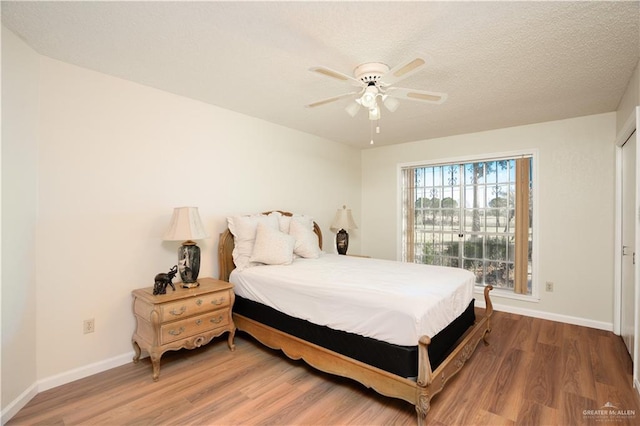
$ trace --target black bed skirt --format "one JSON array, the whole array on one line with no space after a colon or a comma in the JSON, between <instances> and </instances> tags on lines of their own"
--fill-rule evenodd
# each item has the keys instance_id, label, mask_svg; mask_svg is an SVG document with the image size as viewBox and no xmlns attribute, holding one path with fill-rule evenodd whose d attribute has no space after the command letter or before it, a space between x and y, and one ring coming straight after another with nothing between
<instances>
[{"instance_id":1,"label":"black bed skirt","mask_svg":"<svg viewBox=\"0 0 640 426\"><path fill-rule=\"evenodd\" d=\"M332 329L325 326L320 326L297 318L291 317L265 305L237 296L232 310L236 313L314 344L403 377L418 377L418 347L396 345L351 333ZM429 357L432 370L435 370L446 357L457 341L475 321L474 300L472 300L466 310L448 326L432 338L429 348Z\"/></svg>"}]
</instances>

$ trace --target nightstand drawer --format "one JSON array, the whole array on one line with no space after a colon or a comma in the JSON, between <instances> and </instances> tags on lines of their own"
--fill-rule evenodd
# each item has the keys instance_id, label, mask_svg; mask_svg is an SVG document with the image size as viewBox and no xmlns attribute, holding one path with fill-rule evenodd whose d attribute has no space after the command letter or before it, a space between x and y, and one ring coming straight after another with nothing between
<instances>
[{"instance_id":1,"label":"nightstand drawer","mask_svg":"<svg viewBox=\"0 0 640 426\"><path fill-rule=\"evenodd\" d=\"M229 313L227 309L221 310L185 319L162 325L160 328L160 344L165 344L219 328L228 326L229 322Z\"/></svg>"},{"instance_id":2,"label":"nightstand drawer","mask_svg":"<svg viewBox=\"0 0 640 426\"><path fill-rule=\"evenodd\" d=\"M212 311L218 309L229 306L230 302L230 298L229 291L223 291L199 296L194 298L185 299L178 301L161 305L160 312L160 322L170 321Z\"/></svg>"}]
</instances>

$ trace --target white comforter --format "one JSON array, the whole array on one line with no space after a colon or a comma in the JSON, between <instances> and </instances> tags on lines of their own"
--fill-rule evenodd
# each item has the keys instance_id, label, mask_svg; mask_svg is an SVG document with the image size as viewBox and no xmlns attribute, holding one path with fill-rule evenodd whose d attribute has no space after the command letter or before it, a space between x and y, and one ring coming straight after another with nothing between
<instances>
[{"instance_id":1,"label":"white comforter","mask_svg":"<svg viewBox=\"0 0 640 426\"><path fill-rule=\"evenodd\" d=\"M414 346L422 335L433 337L466 309L473 296L475 276L470 272L461 269L329 254L323 254L317 259L296 258L292 265L266 265L253 267L231 273L230 280L235 286L235 294L272 307L291 316L335 329L349 332L399 345Z\"/></svg>"}]
</instances>

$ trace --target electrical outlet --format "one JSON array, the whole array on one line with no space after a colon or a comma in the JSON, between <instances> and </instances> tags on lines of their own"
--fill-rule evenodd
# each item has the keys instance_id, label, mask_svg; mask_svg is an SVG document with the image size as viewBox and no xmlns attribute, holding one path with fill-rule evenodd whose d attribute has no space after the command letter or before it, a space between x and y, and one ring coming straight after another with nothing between
<instances>
[{"instance_id":1,"label":"electrical outlet","mask_svg":"<svg viewBox=\"0 0 640 426\"><path fill-rule=\"evenodd\" d=\"M95 321L93 318L91 319L84 320L83 324L83 328L84 334L93 333L95 330Z\"/></svg>"},{"instance_id":2,"label":"electrical outlet","mask_svg":"<svg viewBox=\"0 0 640 426\"><path fill-rule=\"evenodd\" d=\"M553 292L554 290L554 284L555 283L547 281L546 284L545 290L548 292Z\"/></svg>"}]
</instances>

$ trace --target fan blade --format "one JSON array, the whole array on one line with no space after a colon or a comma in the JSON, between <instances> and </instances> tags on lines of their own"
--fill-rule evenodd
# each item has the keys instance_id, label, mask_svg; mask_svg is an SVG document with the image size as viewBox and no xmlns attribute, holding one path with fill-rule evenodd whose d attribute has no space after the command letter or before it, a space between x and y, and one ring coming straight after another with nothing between
<instances>
[{"instance_id":1,"label":"fan blade","mask_svg":"<svg viewBox=\"0 0 640 426\"><path fill-rule=\"evenodd\" d=\"M421 67L425 64L425 60L421 58L417 58L398 65L390 70L382 76L381 83L386 86L389 86L409 76L415 72Z\"/></svg>"},{"instance_id":2,"label":"fan blade","mask_svg":"<svg viewBox=\"0 0 640 426\"><path fill-rule=\"evenodd\" d=\"M448 95L444 93L426 91L413 89L401 88L389 88L386 93L390 97L405 99L422 102L437 104L441 104L446 101Z\"/></svg>"},{"instance_id":3,"label":"fan blade","mask_svg":"<svg viewBox=\"0 0 640 426\"><path fill-rule=\"evenodd\" d=\"M359 92L355 91L357 92L353 92L347 93L337 96L325 99L306 105L304 106L307 108L311 108L323 105L329 103L333 102L349 97L357 95Z\"/></svg>"},{"instance_id":4,"label":"fan blade","mask_svg":"<svg viewBox=\"0 0 640 426\"><path fill-rule=\"evenodd\" d=\"M324 67L314 67L309 69L309 71L317 73L343 82L352 84L358 86L363 86L363 83L353 77L331 69Z\"/></svg>"}]
</instances>

